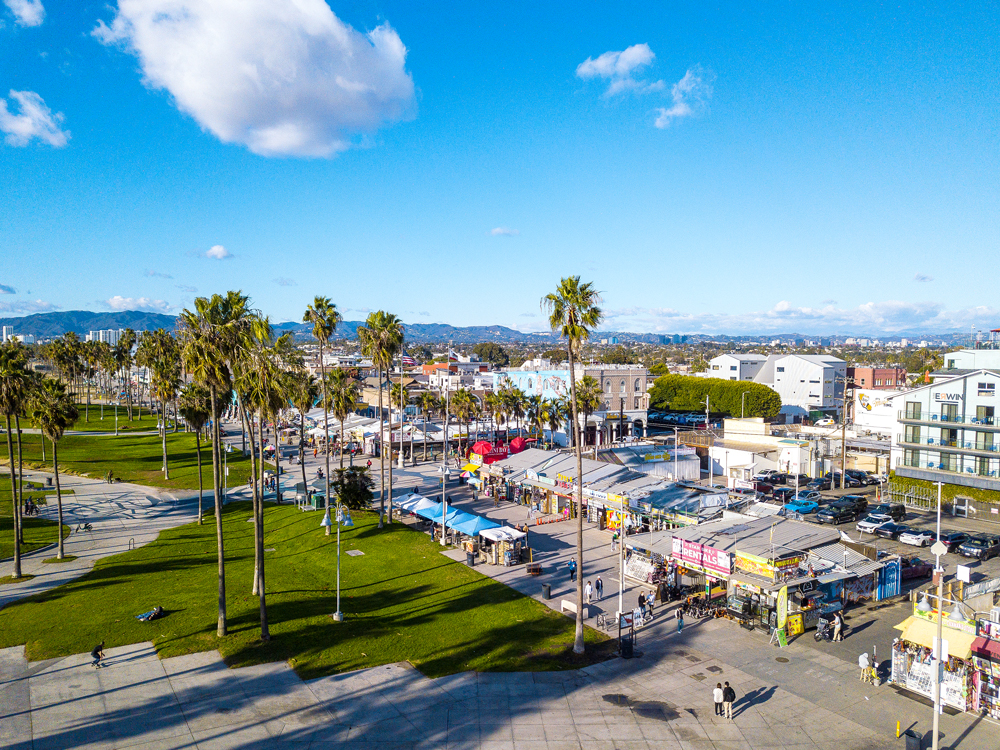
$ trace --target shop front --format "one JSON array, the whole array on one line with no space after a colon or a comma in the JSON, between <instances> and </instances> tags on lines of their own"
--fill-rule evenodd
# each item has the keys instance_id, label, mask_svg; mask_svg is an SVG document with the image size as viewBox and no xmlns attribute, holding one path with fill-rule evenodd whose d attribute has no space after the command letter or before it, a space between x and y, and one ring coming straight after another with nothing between
<instances>
[{"instance_id":1,"label":"shop front","mask_svg":"<svg viewBox=\"0 0 1000 750\"><path fill-rule=\"evenodd\" d=\"M693 583L710 595L717 594L725 590L732 572L732 555L727 551L702 543L674 536L672 541L671 559L677 564L677 572L683 580L691 579Z\"/></svg>"},{"instance_id":2,"label":"shop front","mask_svg":"<svg viewBox=\"0 0 1000 750\"><path fill-rule=\"evenodd\" d=\"M972 662L976 671L973 677L974 696L973 701L973 709L993 719L1000 719L1000 641L981 634L972 644ZM986 623L995 626L993 630L1000 631L1000 623Z\"/></svg>"}]
</instances>

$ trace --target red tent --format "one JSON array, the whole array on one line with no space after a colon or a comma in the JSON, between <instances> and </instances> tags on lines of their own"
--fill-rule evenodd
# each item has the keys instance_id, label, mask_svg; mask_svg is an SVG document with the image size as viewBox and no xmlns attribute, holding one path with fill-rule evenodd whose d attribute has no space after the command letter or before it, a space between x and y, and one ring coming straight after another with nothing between
<instances>
[{"instance_id":1,"label":"red tent","mask_svg":"<svg viewBox=\"0 0 1000 750\"><path fill-rule=\"evenodd\" d=\"M510 441L509 447L510 453L520 453L528 447L528 443L526 439L522 437L517 437Z\"/></svg>"},{"instance_id":2,"label":"red tent","mask_svg":"<svg viewBox=\"0 0 1000 750\"><path fill-rule=\"evenodd\" d=\"M483 457L483 464L488 465L508 457L508 448L501 443L494 445L486 441L479 441L473 445L471 451Z\"/></svg>"},{"instance_id":3,"label":"red tent","mask_svg":"<svg viewBox=\"0 0 1000 750\"><path fill-rule=\"evenodd\" d=\"M493 446L489 441L480 440L473 445L470 452L485 456L493 450Z\"/></svg>"}]
</instances>

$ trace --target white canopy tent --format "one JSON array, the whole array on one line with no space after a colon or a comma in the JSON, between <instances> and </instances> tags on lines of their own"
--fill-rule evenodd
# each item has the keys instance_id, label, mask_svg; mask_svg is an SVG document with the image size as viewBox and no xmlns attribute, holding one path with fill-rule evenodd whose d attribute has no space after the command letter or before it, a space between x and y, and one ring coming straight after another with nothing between
<instances>
[{"instance_id":1,"label":"white canopy tent","mask_svg":"<svg viewBox=\"0 0 1000 750\"><path fill-rule=\"evenodd\" d=\"M526 537L527 533L506 525L498 527L483 529L479 531L479 535L495 542L503 541L512 542Z\"/></svg>"}]
</instances>

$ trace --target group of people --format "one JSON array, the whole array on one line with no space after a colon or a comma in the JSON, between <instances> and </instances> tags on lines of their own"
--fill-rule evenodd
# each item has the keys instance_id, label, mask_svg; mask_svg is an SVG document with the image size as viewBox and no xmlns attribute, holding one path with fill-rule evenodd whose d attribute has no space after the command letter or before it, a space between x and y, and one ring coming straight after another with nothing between
<instances>
[{"instance_id":1,"label":"group of people","mask_svg":"<svg viewBox=\"0 0 1000 750\"><path fill-rule=\"evenodd\" d=\"M594 583L588 581L585 587L585 593L588 604L592 603L595 593L598 601L603 600L604 586L602 578L599 575Z\"/></svg>"},{"instance_id":2,"label":"group of people","mask_svg":"<svg viewBox=\"0 0 1000 750\"><path fill-rule=\"evenodd\" d=\"M713 690L713 698L715 705L715 715L724 717L729 720L733 720L732 706L736 699L735 691L727 680L724 685L719 682Z\"/></svg>"}]
</instances>

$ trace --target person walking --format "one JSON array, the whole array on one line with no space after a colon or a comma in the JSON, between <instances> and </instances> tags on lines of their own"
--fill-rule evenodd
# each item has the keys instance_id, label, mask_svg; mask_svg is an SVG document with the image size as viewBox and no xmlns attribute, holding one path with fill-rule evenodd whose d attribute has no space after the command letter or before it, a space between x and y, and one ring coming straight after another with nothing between
<instances>
[{"instance_id":1,"label":"person walking","mask_svg":"<svg viewBox=\"0 0 1000 750\"><path fill-rule=\"evenodd\" d=\"M638 607L641 612L645 617L646 609L646 598L644 593L640 591L638 598Z\"/></svg>"},{"instance_id":2,"label":"person walking","mask_svg":"<svg viewBox=\"0 0 1000 750\"><path fill-rule=\"evenodd\" d=\"M600 576L596 577L595 586L596 594L600 602L603 598L603 591L604 589L603 582Z\"/></svg>"},{"instance_id":3,"label":"person walking","mask_svg":"<svg viewBox=\"0 0 1000 750\"><path fill-rule=\"evenodd\" d=\"M592 603L593 593L593 589L592 582L588 581L585 587L585 591L586 599L588 604Z\"/></svg>"},{"instance_id":4,"label":"person walking","mask_svg":"<svg viewBox=\"0 0 1000 750\"><path fill-rule=\"evenodd\" d=\"M91 653L93 660L92 665L96 668L100 668L103 666L101 663L104 657L104 640L95 646Z\"/></svg>"},{"instance_id":5,"label":"person walking","mask_svg":"<svg viewBox=\"0 0 1000 750\"><path fill-rule=\"evenodd\" d=\"M736 699L736 693L727 680L723 689L723 705L725 717L730 720L733 720L733 712L732 714L733 705Z\"/></svg>"},{"instance_id":6,"label":"person walking","mask_svg":"<svg viewBox=\"0 0 1000 750\"><path fill-rule=\"evenodd\" d=\"M684 622L683 619L683 611L678 610L677 615L677 632L680 633L682 632Z\"/></svg>"},{"instance_id":7,"label":"person walking","mask_svg":"<svg viewBox=\"0 0 1000 750\"><path fill-rule=\"evenodd\" d=\"M576 576L577 568L575 559L571 559L568 564L570 579L571 582L576 581Z\"/></svg>"},{"instance_id":8,"label":"person walking","mask_svg":"<svg viewBox=\"0 0 1000 750\"><path fill-rule=\"evenodd\" d=\"M655 593L654 591L650 591L646 598L646 603L648 611L648 615L651 619L653 615Z\"/></svg>"},{"instance_id":9,"label":"person walking","mask_svg":"<svg viewBox=\"0 0 1000 750\"><path fill-rule=\"evenodd\" d=\"M713 690L713 699L715 706L715 716L724 716L723 704L724 692L721 683L717 683L717 685Z\"/></svg>"},{"instance_id":10,"label":"person walking","mask_svg":"<svg viewBox=\"0 0 1000 750\"><path fill-rule=\"evenodd\" d=\"M834 614L834 629L833 640L836 642L843 640L842 630L843 626L843 619L840 612Z\"/></svg>"}]
</instances>

